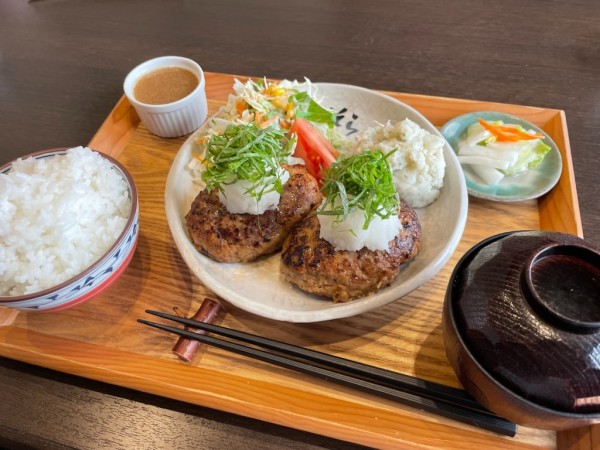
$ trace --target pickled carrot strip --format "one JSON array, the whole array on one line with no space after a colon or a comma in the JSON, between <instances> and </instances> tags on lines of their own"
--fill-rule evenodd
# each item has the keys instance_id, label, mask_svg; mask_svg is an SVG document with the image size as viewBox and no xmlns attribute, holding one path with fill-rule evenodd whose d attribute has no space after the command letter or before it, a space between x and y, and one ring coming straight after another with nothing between
<instances>
[{"instance_id":1,"label":"pickled carrot strip","mask_svg":"<svg viewBox=\"0 0 600 450\"><path fill-rule=\"evenodd\" d=\"M513 142L521 140L543 139L545 137L541 133L537 133L531 134L524 131L521 131L516 128L505 126L492 124L480 118L479 117L479 122L483 127L489 131L496 137L498 141L513 141Z\"/></svg>"}]
</instances>

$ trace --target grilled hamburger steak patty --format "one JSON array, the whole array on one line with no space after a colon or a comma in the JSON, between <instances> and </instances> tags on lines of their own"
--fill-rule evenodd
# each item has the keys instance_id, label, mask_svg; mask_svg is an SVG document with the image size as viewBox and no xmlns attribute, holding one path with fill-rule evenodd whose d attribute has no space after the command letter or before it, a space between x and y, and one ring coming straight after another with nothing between
<instances>
[{"instance_id":1,"label":"grilled hamburger steak patty","mask_svg":"<svg viewBox=\"0 0 600 450\"><path fill-rule=\"evenodd\" d=\"M278 251L291 229L321 203L322 196L316 181L302 165L282 165L290 174L288 182L284 185L277 210L269 210L259 215L230 213L219 199L217 189L209 193L206 189L198 194L185 218L189 234L197 250L220 262L249 262L263 255L267 255Z\"/></svg>"},{"instance_id":2,"label":"grilled hamburger steak patty","mask_svg":"<svg viewBox=\"0 0 600 450\"><path fill-rule=\"evenodd\" d=\"M412 260L416 255L420 247L421 228L416 212L402 200L399 215L402 225L402 231L391 241L389 250L370 250L365 247L358 251L338 251L327 241L319 237L320 225L317 215L311 215L295 226L283 245L280 269L285 279L307 292L332 298L334 302L343 302L366 295L390 284L399 276L402 265Z\"/></svg>"}]
</instances>

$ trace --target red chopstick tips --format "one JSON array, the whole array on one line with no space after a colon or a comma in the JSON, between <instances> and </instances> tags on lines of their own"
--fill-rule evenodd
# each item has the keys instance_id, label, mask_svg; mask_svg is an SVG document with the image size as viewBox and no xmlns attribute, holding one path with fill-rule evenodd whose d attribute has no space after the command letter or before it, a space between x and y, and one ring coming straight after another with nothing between
<instances>
[{"instance_id":1,"label":"red chopstick tips","mask_svg":"<svg viewBox=\"0 0 600 450\"><path fill-rule=\"evenodd\" d=\"M222 308L219 302L209 298L205 298L198 310L191 319L206 323L213 324ZM200 345L200 341L191 340L184 337L180 337L171 351L180 359L188 363L192 361ZM185 329L198 334L206 334L205 330L202 330L186 326Z\"/></svg>"}]
</instances>

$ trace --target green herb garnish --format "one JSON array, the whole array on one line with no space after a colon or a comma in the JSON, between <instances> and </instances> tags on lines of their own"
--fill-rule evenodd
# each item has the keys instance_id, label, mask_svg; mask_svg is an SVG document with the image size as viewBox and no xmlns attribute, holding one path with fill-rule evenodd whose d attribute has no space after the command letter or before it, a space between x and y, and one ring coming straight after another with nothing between
<instances>
[{"instance_id":1,"label":"green herb garnish","mask_svg":"<svg viewBox=\"0 0 600 450\"><path fill-rule=\"evenodd\" d=\"M329 128L335 126L336 114L334 111L326 109L321 106L310 97L307 92L299 92L289 97L291 101L293 101L296 106L296 117L303 118L312 122L328 124Z\"/></svg>"},{"instance_id":2,"label":"green herb garnish","mask_svg":"<svg viewBox=\"0 0 600 450\"><path fill-rule=\"evenodd\" d=\"M256 198L258 202L264 194L275 191L281 194L283 187L280 177L281 170L280 165L291 153L291 149L294 141L286 138L285 131L274 127L261 128L255 124L243 124L241 125L229 125L222 134L212 136L206 145L206 156L203 162L207 166L201 177L209 192L216 188L223 192L222 186L244 180L250 182L250 186L246 192L249 196Z\"/></svg>"},{"instance_id":3,"label":"green herb garnish","mask_svg":"<svg viewBox=\"0 0 600 450\"><path fill-rule=\"evenodd\" d=\"M316 214L339 216L339 221L349 214L357 209L362 209L365 214L365 221L363 229L367 229L374 216L378 216L383 219L398 214L400 199L393 183L392 172L387 158L397 150L385 154L379 151L364 151L346 158L340 159L331 165L324 175L324 184L321 190L327 199Z\"/></svg>"}]
</instances>

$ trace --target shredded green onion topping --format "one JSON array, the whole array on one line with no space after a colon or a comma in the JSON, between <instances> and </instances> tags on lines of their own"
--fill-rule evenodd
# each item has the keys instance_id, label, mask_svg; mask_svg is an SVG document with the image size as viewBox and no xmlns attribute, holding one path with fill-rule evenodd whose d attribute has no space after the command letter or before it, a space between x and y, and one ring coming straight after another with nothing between
<instances>
[{"instance_id":1,"label":"shredded green onion topping","mask_svg":"<svg viewBox=\"0 0 600 450\"><path fill-rule=\"evenodd\" d=\"M397 150L393 150L386 154L380 151L371 151L367 150L346 158L340 159L330 166L324 175L324 184L321 190L327 199L317 213L324 215L334 215L339 216L339 222L346 216L357 209L362 209L365 214L365 221L363 229L366 229L375 216L385 219L398 214L400 199L393 183L392 172L387 158Z\"/></svg>"},{"instance_id":2,"label":"shredded green onion topping","mask_svg":"<svg viewBox=\"0 0 600 450\"><path fill-rule=\"evenodd\" d=\"M223 192L222 186L245 180L251 184L246 193L259 201L264 194L275 191L281 194L283 189L280 164L290 155L294 141L287 139L285 131L274 127L261 128L255 124L242 124L240 125L229 125L222 134L212 136L206 145L206 155L203 162L207 166L201 177L209 192L216 188Z\"/></svg>"}]
</instances>

